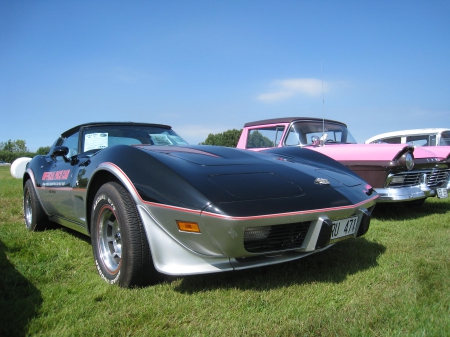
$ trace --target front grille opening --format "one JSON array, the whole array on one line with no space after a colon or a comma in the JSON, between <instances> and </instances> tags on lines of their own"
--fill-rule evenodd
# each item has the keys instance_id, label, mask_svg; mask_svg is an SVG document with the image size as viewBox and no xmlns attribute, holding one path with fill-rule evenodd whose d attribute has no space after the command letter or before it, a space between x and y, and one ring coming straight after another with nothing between
<instances>
[{"instance_id":1,"label":"front grille opening","mask_svg":"<svg viewBox=\"0 0 450 337\"><path fill-rule=\"evenodd\" d=\"M450 173L450 169L443 169L439 170L433 170L429 176L427 178L427 185L430 187L437 187L448 181Z\"/></svg>"},{"instance_id":2,"label":"front grille opening","mask_svg":"<svg viewBox=\"0 0 450 337\"><path fill-rule=\"evenodd\" d=\"M415 186L425 182L427 186L432 187L437 187L448 181L450 173L450 169L434 169L429 171L422 171L396 174L390 178L389 187L406 187Z\"/></svg>"},{"instance_id":3,"label":"front grille opening","mask_svg":"<svg viewBox=\"0 0 450 337\"><path fill-rule=\"evenodd\" d=\"M257 253L261 253L279 251L285 251L299 249L302 245L311 223L310 221L304 222L257 227L249 227L244 230L244 247L248 252Z\"/></svg>"},{"instance_id":4,"label":"front grille opening","mask_svg":"<svg viewBox=\"0 0 450 337\"><path fill-rule=\"evenodd\" d=\"M392 177L389 184L390 187L402 187L419 185L421 183L421 179L422 173L407 173L403 174L397 174Z\"/></svg>"}]
</instances>

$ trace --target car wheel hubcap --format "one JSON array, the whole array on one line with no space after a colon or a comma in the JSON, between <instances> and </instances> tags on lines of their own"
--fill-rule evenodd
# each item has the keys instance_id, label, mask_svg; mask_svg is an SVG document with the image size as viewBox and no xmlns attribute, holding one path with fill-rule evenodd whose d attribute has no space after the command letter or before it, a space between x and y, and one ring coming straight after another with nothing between
<instances>
[{"instance_id":1,"label":"car wheel hubcap","mask_svg":"<svg viewBox=\"0 0 450 337\"><path fill-rule=\"evenodd\" d=\"M99 228L99 249L102 261L109 272L113 274L117 273L120 267L121 261L122 245L121 241L120 226L113 210L109 205L105 205L101 211L98 224Z\"/></svg>"},{"instance_id":2,"label":"car wheel hubcap","mask_svg":"<svg viewBox=\"0 0 450 337\"><path fill-rule=\"evenodd\" d=\"M31 191L27 190L25 197L24 211L25 215L26 226L29 227L31 226L32 220L32 205L30 192Z\"/></svg>"}]
</instances>

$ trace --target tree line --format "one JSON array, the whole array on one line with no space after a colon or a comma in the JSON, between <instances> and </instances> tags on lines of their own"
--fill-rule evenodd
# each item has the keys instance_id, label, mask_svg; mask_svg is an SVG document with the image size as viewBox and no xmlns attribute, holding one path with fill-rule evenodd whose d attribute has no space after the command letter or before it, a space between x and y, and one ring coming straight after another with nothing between
<instances>
[{"instance_id":1,"label":"tree line","mask_svg":"<svg viewBox=\"0 0 450 337\"><path fill-rule=\"evenodd\" d=\"M234 130L229 130L222 133L214 134L209 134L207 138L204 142L200 143L200 145L210 145L232 147L236 147L243 129L239 130L233 129ZM247 143L247 148L261 148L274 147L275 143L270 139L265 136L257 130L255 130L248 134Z\"/></svg>"},{"instance_id":2,"label":"tree line","mask_svg":"<svg viewBox=\"0 0 450 337\"><path fill-rule=\"evenodd\" d=\"M8 163L12 163L16 159L20 157L33 157L37 155L47 154L50 150L50 146L39 147L36 152L32 152L27 148L25 140L11 140L11 139L5 142L0 142L0 160L4 161Z\"/></svg>"},{"instance_id":3,"label":"tree line","mask_svg":"<svg viewBox=\"0 0 450 337\"><path fill-rule=\"evenodd\" d=\"M209 134L205 141L199 144L202 145L213 145L217 146L236 147L243 129L238 130L236 129L231 129L233 130L228 130L224 132L215 134Z\"/></svg>"}]
</instances>

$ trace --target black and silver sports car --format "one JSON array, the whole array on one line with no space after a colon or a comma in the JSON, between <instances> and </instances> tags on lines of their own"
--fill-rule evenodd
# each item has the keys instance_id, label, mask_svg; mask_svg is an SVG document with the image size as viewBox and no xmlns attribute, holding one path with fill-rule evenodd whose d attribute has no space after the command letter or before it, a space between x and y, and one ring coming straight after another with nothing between
<instances>
[{"instance_id":1,"label":"black and silver sports car","mask_svg":"<svg viewBox=\"0 0 450 337\"><path fill-rule=\"evenodd\" d=\"M145 285L158 281L163 274L182 275L226 271L267 265L297 259L328 248L337 241L365 234L369 228L371 213L378 196L368 184L347 168L326 156L308 149L286 148L268 150L259 153L231 148L211 146L190 146L168 126L155 124L106 122L79 125L63 133L52 146L48 155L38 155L28 163L23 177L25 222L29 231L46 229L49 220L91 236L95 264L101 277L111 284L116 283L124 287Z\"/></svg>"}]
</instances>

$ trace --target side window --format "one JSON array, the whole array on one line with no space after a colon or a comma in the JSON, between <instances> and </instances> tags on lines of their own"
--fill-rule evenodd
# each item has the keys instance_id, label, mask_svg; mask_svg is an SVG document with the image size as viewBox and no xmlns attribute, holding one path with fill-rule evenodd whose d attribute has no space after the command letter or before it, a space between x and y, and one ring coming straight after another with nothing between
<instances>
[{"instance_id":1,"label":"side window","mask_svg":"<svg viewBox=\"0 0 450 337\"><path fill-rule=\"evenodd\" d=\"M436 146L437 144L436 145L436 140L437 136L435 135L430 135L430 142L429 146ZM444 145L450 145L450 143L448 144L441 144Z\"/></svg>"},{"instance_id":2,"label":"side window","mask_svg":"<svg viewBox=\"0 0 450 337\"><path fill-rule=\"evenodd\" d=\"M80 133L76 132L63 140L62 144L59 145L65 146L69 148L69 152L68 157L74 156L74 155L78 154L78 138L79 134Z\"/></svg>"},{"instance_id":3,"label":"side window","mask_svg":"<svg viewBox=\"0 0 450 337\"><path fill-rule=\"evenodd\" d=\"M428 146L430 145L428 141L429 135L420 135L418 136L407 136L406 138L406 142L408 143L412 143L413 146Z\"/></svg>"},{"instance_id":4,"label":"side window","mask_svg":"<svg viewBox=\"0 0 450 337\"><path fill-rule=\"evenodd\" d=\"M450 146L450 131L446 131L441 133L441 136L440 140L439 145L444 146Z\"/></svg>"},{"instance_id":5,"label":"side window","mask_svg":"<svg viewBox=\"0 0 450 337\"><path fill-rule=\"evenodd\" d=\"M381 144L382 143L395 144L401 144L401 137L394 137L390 138L380 139Z\"/></svg>"},{"instance_id":6,"label":"side window","mask_svg":"<svg viewBox=\"0 0 450 337\"><path fill-rule=\"evenodd\" d=\"M278 146L282 135L284 131L284 127L278 126L272 126L274 127L269 127L257 129L253 129L249 131L249 134L247 140L247 144L246 148L265 148L274 147Z\"/></svg>"}]
</instances>

